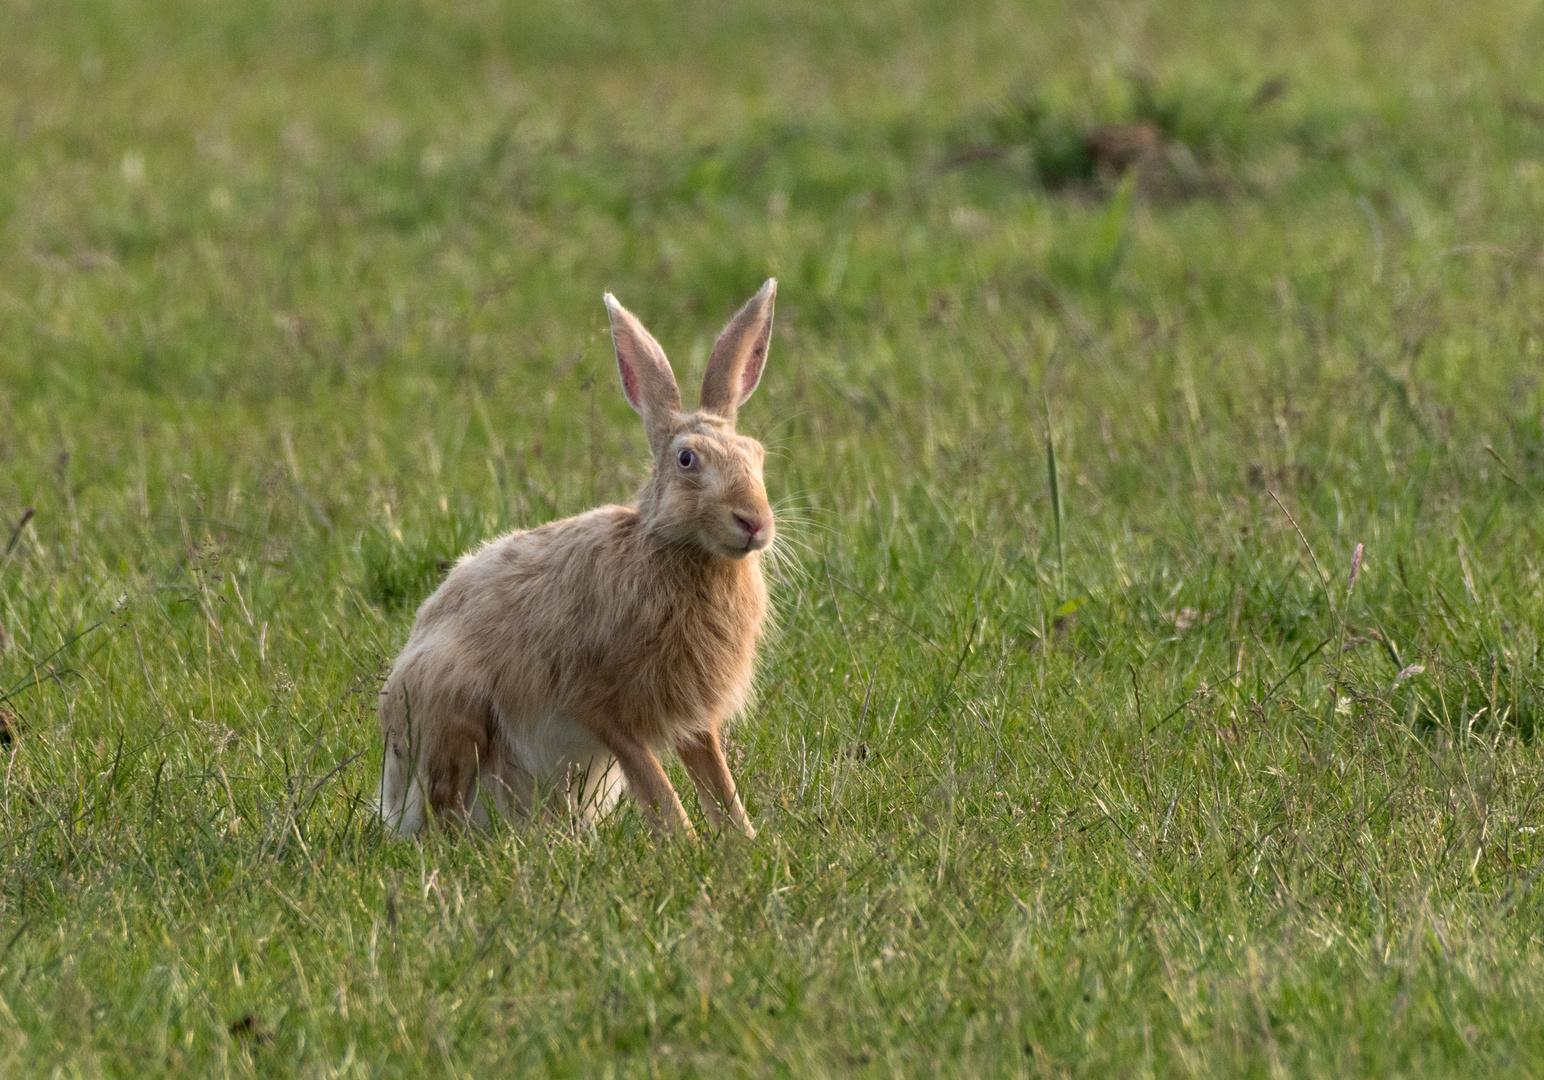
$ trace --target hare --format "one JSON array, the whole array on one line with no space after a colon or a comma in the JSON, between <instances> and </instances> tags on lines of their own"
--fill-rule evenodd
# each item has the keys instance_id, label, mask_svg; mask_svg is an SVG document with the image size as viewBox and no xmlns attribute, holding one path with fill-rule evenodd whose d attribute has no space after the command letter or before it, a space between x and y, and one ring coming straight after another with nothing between
<instances>
[{"instance_id":1,"label":"hare","mask_svg":"<svg viewBox=\"0 0 1544 1080\"><path fill-rule=\"evenodd\" d=\"M485 826L489 810L532 812L550 797L584 820L595 820L616 804L623 780L656 831L695 833L655 751L673 747L695 783L710 821L755 836L722 750L721 728L747 704L769 602L758 555L773 541L775 525L763 482L764 447L735 432L736 415L761 379L772 330L776 281L770 280L731 320L714 345L703 379L699 412L684 412L674 375L660 344L609 292L605 296L624 395L642 419L653 458L653 471L631 506L609 506L497 538L463 557L424 605L380 695L380 719L387 747L380 796L381 816L405 836L420 831L428 815Z\"/></svg>"}]
</instances>

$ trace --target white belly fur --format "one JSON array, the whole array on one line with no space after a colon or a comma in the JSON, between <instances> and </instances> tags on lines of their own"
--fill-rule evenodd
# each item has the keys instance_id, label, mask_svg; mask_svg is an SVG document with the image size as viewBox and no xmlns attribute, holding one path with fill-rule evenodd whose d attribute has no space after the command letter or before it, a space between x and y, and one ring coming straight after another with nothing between
<instances>
[{"instance_id":1,"label":"white belly fur","mask_svg":"<svg viewBox=\"0 0 1544 1080\"><path fill-rule=\"evenodd\" d=\"M561 715L548 713L533 722L513 728L503 724L505 744L513 767L507 780L520 802L530 809L557 797L566 802L569 812L587 820L598 820L614 807L624 788L622 773L613 756L584 729Z\"/></svg>"}]
</instances>

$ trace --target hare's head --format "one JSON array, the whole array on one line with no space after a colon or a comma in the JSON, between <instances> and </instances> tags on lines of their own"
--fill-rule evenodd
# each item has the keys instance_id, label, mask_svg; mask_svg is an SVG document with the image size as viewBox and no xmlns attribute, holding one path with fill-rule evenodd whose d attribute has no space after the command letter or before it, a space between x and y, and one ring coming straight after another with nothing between
<instances>
[{"instance_id":1,"label":"hare's head","mask_svg":"<svg viewBox=\"0 0 1544 1080\"><path fill-rule=\"evenodd\" d=\"M674 375L662 348L636 318L609 293L605 296L622 383L628 402L642 415L654 461L654 473L638 502L646 527L673 540L693 544L717 555L738 559L769 546L775 528L763 481L764 448L759 442L735 433L736 412L760 383L771 334L776 282L770 280L732 319L715 344L704 375L699 411L685 413Z\"/></svg>"}]
</instances>

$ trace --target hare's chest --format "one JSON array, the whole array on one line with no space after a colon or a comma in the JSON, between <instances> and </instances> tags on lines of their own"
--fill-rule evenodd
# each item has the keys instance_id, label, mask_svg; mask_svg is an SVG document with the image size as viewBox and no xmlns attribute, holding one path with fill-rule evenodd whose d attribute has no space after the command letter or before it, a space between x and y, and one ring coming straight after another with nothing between
<instances>
[{"instance_id":1,"label":"hare's chest","mask_svg":"<svg viewBox=\"0 0 1544 1080\"><path fill-rule=\"evenodd\" d=\"M614 667L612 690L639 711L639 720L662 729L697 728L723 719L743 707L751 688L764 608L755 592L730 598L716 597L717 603L682 603L665 606L615 655L626 655L626 661Z\"/></svg>"},{"instance_id":2,"label":"hare's chest","mask_svg":"<svg viewBox=\"0 0 1544 1080\"><path fill-rule=\"evenodd\" d=\"M667 636L659 658L662 683L672 689L674 698L666 711L689 714L706 712L721 715L738 711L748 697L754 677L756 655L762 632L763 609L758 605L754 607L744 606L715 618L710 614L684 621L679 634Z\"/></svg>"}]
</instances>

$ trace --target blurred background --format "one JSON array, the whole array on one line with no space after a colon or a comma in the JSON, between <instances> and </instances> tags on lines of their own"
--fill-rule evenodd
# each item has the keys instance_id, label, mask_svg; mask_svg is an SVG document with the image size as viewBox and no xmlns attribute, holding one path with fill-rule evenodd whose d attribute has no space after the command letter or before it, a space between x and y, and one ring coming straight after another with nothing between
<instances>
[{"instance_id":1,"label":"blurred background","mask_svg":"<svg viewBox=\"0 0 1544 1080\"><path fill-rule=\"evenodd\" d=\"M1460 313L1488 302L1537 257L1544 123L1534 6L1497 3L1456 12L1443 5L864 4L103 3L5 5L0 88L5 511L28 499L16 462L70 451L78 475L101 482L137 469L167 422L200 432L203 475L278 456L281 425L319 466L317 498L367 514L359 473L422 472L421 430L449 436L470 414L472 444L498 447L501 467L535 446L570 454L599 438L592 467L549 478L563 507L628 486L608 471L633 433L609 383L593 403L607 424L589 425L591 380L610 377L598 294L612 287L691 369L728 311L768 273L783 278L782 345L763 419L807 456L821 440L795 438L808 396L871 424L933 384L1009 423L1055 399L1072 430L1116 430L1126 446L1161 440L1177 409L1268 441L1274 416L1341 387L1388 424L1439 423L1443 405L1490 409L1514 398L1515 367L1459 363L1496 347L1534 349L1531 322L1490 333ZM990 423L968 410L921 429L925 464L939 445L959 450ZM403 429L349 463L329 460L341 439L363 449L383 425ZM1253 463L1274 472L1300 464L1280 445ZM1312 338L1297 357L1282 335Z\"/></svg>"}]
</instances>

